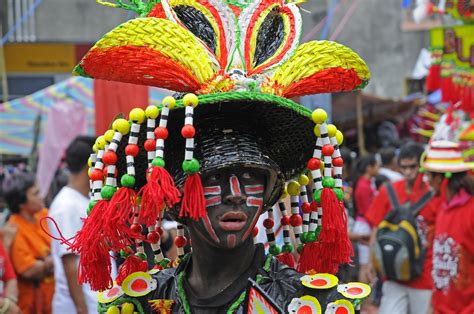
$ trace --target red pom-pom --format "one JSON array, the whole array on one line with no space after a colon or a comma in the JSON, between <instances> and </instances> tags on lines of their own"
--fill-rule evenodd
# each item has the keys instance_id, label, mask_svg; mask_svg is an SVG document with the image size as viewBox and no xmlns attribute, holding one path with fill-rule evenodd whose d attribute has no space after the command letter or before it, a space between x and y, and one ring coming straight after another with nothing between
<instances>
[{"instance_id":1,"label":"red pom-pom","mask_svg":"<svg viewBox=\"0 0 474 314\"><path fill-rule=\"evenodd\" d=\"M311 211L311 207L310 203L306 203L308 202L302 204L302 209L303 213L310 213Z\"/></svg>"},{"instance_id":2,"label":"red pom-pom","mask_svg":"<svg viewBox=\"0 0 474 314\"><path fill-rule=\"evenodd\" d=\"M156 231L159 233L160 237L163 235L163 229L161 228L156 228Z\"/></svg>"},{"instance_id":3,"label":"red pom-pom","mask_svg":"<svg viewBox=\"0 0 474 314\"><path fill-rule=\"evenodd\" d=\"M151 232L147 234L147 239L150 243L154 243L152 244L158 243L158 242L160 238L160 236L158 232Z\"/></svg>"},{"instance_id":4,"label":"red pom-pom","mask_svg":"<svg viewBox=\"0 0 474 314\"><path fill-rule=\"evenodd\" d=\"M312 158L308 161L307 166L307 168L311 170L316 170L320 169L320 160L316 158Z\"/></svg>"},{"instance_id":5,"label":"red pom-pom","mask_svg":"<svg viewBox=\"0 0 474 314\"><path fill-rule=\"evenodd\" d=\"M167 128L163 127L157 127L154 132L157 139L161 139L166 140L169 134Z\"/></svg>"},{"instance_id":6,"label":"red pom-pom","mask_svg":"<svg viewBox=\"0 0 474 314\"><path fill-rule=\"evenodd\" d=\"M103 179L103 173L102 171L98 169L95 169L91 171L90 175L90 179L93 181L102 181Z\"/></svg>"},{"instance_id":7,"label":"red pom-pom","mask_svg":"<svg viewBox=\"0 0 474 314\"><path fill-rule=\"evenodd\" d=\"M332 155L334 152L334 148L333 146L328 144L329 145L324 145L321 150L323 155L326 156L332 156Z\"/></svg>"},{"instance_id":8,"label":"red pom-pom","mask_svg":"<svg viewBox=\"0 0 474 314\"><path fill-rule=\"evenodd\" d=\"M184 247L186 245L187 241L187 239L183 236L178 236L176 237L174 242L177 247Z\"/></svg>"},{"instance_id":9,"label":"red pom-pom","mask_svg":"<svg viewBox=\"0 0 474 314\"><path fill-rule=\"evenodd\" d=\"M131 156L135 157L137 156L139 152L139 148L138 145L134 144L128 144L125 149L125 154Z\"/></svg>"},{"instance_id":10,"label":"red pom-pom","mask_svg":"<svg viewBox=\"0 0 474 314\"><path fill-rule=\"evenodd\" d=\"M103 163L109 165L115 165L117 161L117 156L115 152L108 150L103 154L102 159Z\"/></svg>"},{"instance_id":11,"label":"red pom-pom","mask_svg":"<svg viewBox=\"0 0 474 314\"><path fill-rule=\"evenodd\" d=\"M283 226L291 224L290 223L290 217L287 215L283 215L285 216L282 216L280 221Z\"/></svg>"},{"instance_id":12,"label":"red pom-pom","mask_svg":"<svg viewBox=\"0 0 474 314\"><path fill-rule=\"evenodd\" d=\"M120 267L118 271L118 274L116 278L117 285L121 285L124 279L128 277L131 274L135 272L145 272L148 270L148 266L147 262L143 260L139 257L135 255L130 255Z\"/></svg>"},{"instance_id":13,"label":"red pom-pom","mask_svg":"<svg viewBox=\"0 0 474 314\"><path fill-rule=\"evenodd\" d=\"M342 167L343 165L343 159L340 157L336 158L334 158L332 162L335 167Z\"/></svg>"},{"instance_id":14,"label":"red pom-pom","mask_svg":"<svg viewBox=\"0 0 474 314\"><path fill-rule=\"evenodd\" d=\"M302 225L302 217L298 214L292 214L290 218L290 222L291 226L296 227Z\"/></svg>"},{"instance_id":15,"label":"red pom-pom","mask_svg":"<svg viewBox=\"0 0 474 314\"><path fill-rule=\"evenodd\" d=\"M252 233L253 237L256 237L258 235L259 231L258 227L254 227L254 230L253 228Z\"/></svg>"},{"instance_id":16,"label":"red pom-pom","mask_svg":"<svg viewBox=\"0 0 474 314\"><path fill-rule=\"evenodd\" d=\"M132 234L134 234L136 236L141 234L142 230L142 226L138 224L135 223L130 226L130 227Z\"/></svg>"},{"instance_id":17,"label":"red pom-pom","mask_svg":"<svg viewBox=\"0 0 474 314\"><path fill-rule=\"evenodd\" d=\"M144 146L145 150L149 152L150 151L154 151L156 147L156 141L153 139L148 139L144 142Z\"/></svg>"},{"instance_id":18,"label":"red pom-pom","mask_svg":"<svg viewBox=\"0 0 474 314\"><path fill-rule=\"evenodd\" d=\"M184 125L182 129L181 128L181 133L184 138L193 138L196 132L195 133L195 128L191 125Z\"/></svg>"},{"instance_id":19,"label":"red pom-pom","mask_svg":"<svg viewBox=\"0 0 474 314\"><path fill-rule=\"evenodd\" d=\"M272 229L274 225L274 220L270 218L268 218L264 220L263 224L266 229Z\"/></svg>"}]
</instances>

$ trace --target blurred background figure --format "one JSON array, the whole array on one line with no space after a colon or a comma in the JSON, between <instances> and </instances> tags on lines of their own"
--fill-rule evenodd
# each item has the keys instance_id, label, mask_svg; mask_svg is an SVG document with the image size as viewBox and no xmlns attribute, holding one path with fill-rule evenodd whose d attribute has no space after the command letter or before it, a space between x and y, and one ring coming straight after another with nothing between
<instances>
[{"instance_id":1,"label":"blurred background figure","mask_svg":"<svg viewBox=\"0 0 474 314\"><path fill-rule=\"evenodd\" d=\"M35 182L35 176L30 173L17 173L4 181L3 188L5 200L12 214L8 221L8 225L15 225L17 230L12 242L10 251L12 263L18 277L19 298L18 303L22 313L51 313L51 303L54 290L53 263L51 255L51 240L41 227L40 220L47 215L47 210L44 206L43 200L39 195L39 189Z\"/></svg>"},{"instance_id":2,"label":"blurred background figure","mask_svg":"<svg viewBox=\"0 0 474 314\"><path fill-rule=\"evenodd\" d=\"M395 182L403 179L403 177L398 170L397 158L396 157L395 148L391 147L388 147L380 149L379 153L382 165L379 170L378 174L387 177L391 182Z\"/></svg>"},{"instance_id":3,"label":"blurred background figure","mask_svg":"<svg viewBox=\"0 0 474 314\"><path fill-rule=\"evenodd\" d=\"M5 309L5 313L13 314L20 313L20 310L17 304L18 300L18 286L15 272L11 263L8 252L10 251L11 244L16 234L16 225L8 225L1 230L0 253L0 308Z\"/></svg>"},{"instance_id":4,"label":"blurred background figure","mask_svg":"<svg viewBox=\"0 0 474 314\"><path fill-rule=\"evenodd\" d=\"M65 159L67 167L69 171L69 177L67 185L61 189L54 199L50 207L50 216L57 225L55 226L50 224L50 228L56 237L61 237L55 232L58 227L64 238L72 238L81 228L83 224L81 218L87 217L87 210L89 202L89 193L90 189L88 171L88 161L95 139L89 136L78 136L67 147ZM78 314L91 313L97 313L97 297L96 293L92 291L88 285L78 285L78 256L70 253L67 249L67 245L63 244L56 240L53 240L52 247L52 254L54 262L56 284L53 301L53 313L61 314L73 311Z\"/></svg>"}]
</instances>

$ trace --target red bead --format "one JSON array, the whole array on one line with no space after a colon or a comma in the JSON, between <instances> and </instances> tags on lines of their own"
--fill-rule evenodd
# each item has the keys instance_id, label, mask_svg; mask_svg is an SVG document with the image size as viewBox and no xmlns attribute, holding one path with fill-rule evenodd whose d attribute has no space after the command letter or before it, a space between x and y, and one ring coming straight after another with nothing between
<instances>
[{"instance_id":1,"label":"red bead","mask_svg":"<svg viewBox=\"0 0 474 314\"><path fill-rule=\"evenodd\" d=\"M336 158L335 157L332 161L333 165L336 167L342 167L343 165L343 159L340 157Z\"/></svg>"},{"instance_id":2,"label":"red bead","mask_svg":"<svg viewBox=\"0 0 474 314\"><path fill-rule=\"evenodd\" d=\"M293 214L290 218L290 222L291 226L295 227L303 225L302 224L302 219L300 215L298 214Z\"/></svg>"},{"instance_id":3,"label":"red bead","mask_svg":"<svg viewBox=\"0 0 474 314\"><path fill-rule=\"evenodd\" d=\"M253 228L252 233L253 237L256 237L258 235L259 231L258 227L254 227L254 230Z\"/></svg>"},{"instance_id":4,"label":"red bead","mask_svg":"<svg viewBox=\"0 0 474 314\"><path fill-rule=\"evenodd\" d=\"M103 173L102 171L98 169L95 169L91 171L90 178L93 181L102 181L103 179Z\"/></svg>"},{"instance_id":5,"label":"red bead","mask_svg":"<svg viewBox=\"0 0 474 314\"><path fill-rule=\"evenodd\" d=\"M155 231L153 232L148 233L147 238L147 240L151 243L155 244L159 242L160 236L158 232Z\"/></svg>"},{"instance_id":6,"label":"red bead","mask_svg":"<svg viewBox=\"0 0 474 314\"><path fill-rule=\"evenodd\" d=\"M174 242L177 247L184 247L186 245L187 241L187 239L183 236L178 236L176 237Z\"/></svg>"},{"instance_id":7,"label":"red bead","mask_svg":"<svg viewBox=\"0 0 474 314\"><path fill-rule=\"evenodd\" d=\"M103 154L102 159L103 163L109 165L115 165L117 161L117 156L115 152L108 150Z\"/></svg>"},{"instance_id":8,"label":"red bead","mask_svg":"<svg viewBox=\"0 0 474 314\"><path fill-rule=\"evenodd\" d=\"M313 201L312 203L311 201L310 208L311 206L311 211L316 211L318 210L318 206L317 202Z\"/></svg>"},{"instance_id":9,"label":"red bead","mask_svg":"<svg viewBox=\"0 0 474 314\"><path fill-rule=\"evenodd\" d=\"M328 144L323 146L321 151L324 156L332 156L332 155L334 152L334 147L332 145Z\"/></svg>"},{"instance_id":10,"label":"red bead","mask_svg":"<svg viewBox=\"0 0 474 314\"><path fill-rule=\"evenodd\" d=\"M303 213L310 213L311 211L311 207L310 203L303 203L302 205L302 209Z\"/></svg>"},{"instance_id":11,"label":"red bead","mask_svg":"<svg viewBox=\"0 0 474 314\"><path fill-rule=\"evenodd\" d=\"M320 169L320 160L316 158L312 158L308 161L307 166L307 168L311 170L316 170Z\"/></svg>"},{"instance_id":12,"label":"red bead","mask_svg":"<svg viewBox=\"0 0 474 314\"><path fill-rule=\"evenodd\" d=\"M135 223L130 226L130 229L133 235L137 236L141 234L142 230L142 229L141 225Z\"/></svg>"},{"instance_id":13,"label":"red bead","mask_svg":"<svg viewBox=\"0 0 474 314\"><path fill-rule=\"evenodd\" d=\"M131 156L135 157L137 156L139 152L139 148L138 145L134 144L128 144L125 149L125 154Z\"/></svg>"},{"instance_id":14,"label":"red bead","mask_svg":"<svg viewBox=\"0 0 474 314\"><path fill-rule=\"evenodd\" d=\"M156 148L156 141L153 139L148 139L144 142L144 146L145 150L149 152L150 151L154 151Z\"/></svg>"},{"instance_id":15,"label":"red bead","mask_svg":"<svg viewBox=\"0 0 474 314\"><path fill-rule=\"evenodd\" d=\"M184 138L193 138L196 132L195 133L195 128L191 125L184 125L182 129L181 128L181 133Z\"/></svg>"},{"instance_id":16,"label":"red bead","mask_svg":"<svg viewBox=\"0 0 474 314\"><path fill-rule=\"evenodd\" d=\"M267 229L272 229L274 225L274 223L273 219L269 218L268 218L263 221L264 228L265 227Z\"/></svg>"},{"instance_id":17,"label":"red bead","mask_svg":"<svg viewBox=\"0 0 474 314\"><path fill-rule=\"evenodd\" d=\"M163 234L163 230L160 226L159 228L156 228L156 230L159 234L161 237Z\"/></svg>"},{"instance_id":18,"label":"red bead","mask_svg":"<svg viewBox=\"0 0 474 314\"><path fill-rule=\"evenodd\" d=\"M105 168L104 166L104 170L103 172L104 178L106 178L108 173L108 166L106 166ZM118 173L117 167L116 169L115 167L114 173L114 177L117 177Z\"/></svg>"},{"instance_id":19,"label":"red bead","mask_svg":"<svg viewBox=\"0 0 474 314\"><path fill-rule=\"evenodd\" d=\"M290 224L290 217L287 215L283 215L285 216L282 216L280 221L281 223L281 225L285 226Z\"/></svg>"},{"instance_id":20,"label":"red bead","mask_svg":"<svg viewBox=\"0 0 474 314\"><path fill-rule=\"evenodd\" d=\"M157 127L154 132L157 139L161 139L166 140L169 134L167 128L161 127Z\"/></svg>"}]
</instances>

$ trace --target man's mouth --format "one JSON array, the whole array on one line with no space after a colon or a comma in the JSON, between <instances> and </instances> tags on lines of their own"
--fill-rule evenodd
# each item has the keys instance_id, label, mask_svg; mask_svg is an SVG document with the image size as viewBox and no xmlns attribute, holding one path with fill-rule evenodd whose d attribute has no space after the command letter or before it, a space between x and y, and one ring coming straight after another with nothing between
<instances>
[{"instance_id":1,"label":"man's mouth","mask_svg":"<svg viewBox=\"0 0 474 314\"><path fill-rule=\"evenodd\" d=\"M222 230L229 231L238 231L242 230L245 226L247 222L247 216L244 212L238 211L229 211L231 212L227 212L220 217L218 221L219 221L219 225Z\"/></svg>"}]
</instances>

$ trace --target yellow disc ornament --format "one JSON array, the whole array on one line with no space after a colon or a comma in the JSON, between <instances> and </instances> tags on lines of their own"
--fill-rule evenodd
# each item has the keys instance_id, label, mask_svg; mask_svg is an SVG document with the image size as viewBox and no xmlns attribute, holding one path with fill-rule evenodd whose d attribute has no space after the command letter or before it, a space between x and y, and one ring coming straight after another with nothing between
<instances>
[{"instance_id":1,"label":"yellow disc ornament","mask_svg":"<svg viewBox=\"0 0 474 314\"><path fill-rule=\"evenodd\" d=\"M151 277L151 275L145 272L134 272L125 278L121 286L125 294L132 297L140 297L146 295L151 291L155 289L157 285L156 280Z\"/></svg>"},{"instance_id":2,"label":"yellow disc ornament","mask_svg":"<svg viewBox=\"0 0 474 314\"><path fill-rule=\"evenodd\" d=\"M312 119L314 123L319 124L324 123L327 119L327 115L326 111L320 108L316 108L312 113Z\"/></svg>"},{"instance_id":3,"label":"yellow disc ornament","mask_svg":"<svg viewBox=\"0 0 474 314\"><path fill-rule=\"evenodd\" d=\"M140 108L135 108L131 110L129 114L129 118L132 122L136 123L141 124L144 122L146 117L145 114L144 110Z\"/></svg>"},{"instance_id":4,"label":"yellow disc ornament","mask_svg":"<svg viewBox=\"0 0 474 314\"><path fill-rule=\"evenodd\" d=\"M355 312L353 304L349 301L344 299L341 299L334 302L328 304L326 309L325 314L354 314Z\"/></svg>"},{"instance_id":5,"label":"yellow disc ornament","mask_svg":"<svg viewBox=\"0 0 474 314\"><path fill-rule=\"evenodd\" d=\"M366 284L358 282L351 282L346 284L338 285L337 290L340 293L345 297L349 299L362 299L368 297L371 292L371 287Z\"/></svg>"},{"instance_id":6,"label":"yellow disc ornament","mask_svg":"<svg viewBox=\"0 0 474 314\"><path fill-rule=\"evenodd\" d=\"M112 288L99 292L97 296L99 303L106 304L104 303L109 303L114 301L123 295L124 293L121 287L116 285L115 284Z\"/></svg>"},{"instance_id":7,"label":"yellow disc ornament","mask_svg":"<svg viewBox=\"0 0 474 314\"><path fill-rule=\"evenodd\" d=\"M130 123L126 120L121 118L116 120L115 120L112 125L112 128L116 131L120 132L123 135L125 135L129 133L130 129Z\"/></svg>"},{"instance_id":8,"label":"yellow disc ornament","mask_svg":"<svg viewBox=\"0 0 474 314\"><path fill-rule=\"evenodd\" d=\"M299 195L300 191L300 184L296 181L292 181L288 183L287 188L288 193L292 196L296 196Z\"/></svg>"},{"instance_id":9,"label":"yellow disc ornament","mask_svg":"<svg viewBox=\"0 0 474 314\"><path fill-rule=\"evenodd\" d=\"M152 119L156 119L159 115L159 110L157 106L151 105L145 109L145 114L147 118Z\"/></svg>"},{"instance_id":10,"label":"yellow disc ornament","mask_svg":"<svg viewBox=\"0 0 474 314\"><path fill-rule=\"evenodd\" d=\"M309 288L316 289L328 289L333 287L337 285L338 283L338 278L335 276L331 274L325 273L317 273L319 274L310 275L306 275L300 278L301 281L303 285Z\"/></svg>"},{"instance_id":11,"label":"yellow disc ornament","mask_svg":"<svg viewBox=\"0 0 474 314\"><path fill-rule=\"evenodd\" d=\"M162 101L163 106L167 107L171 110L175 107L176 101L172 96L166 96Z\"/></svg>"},{"instance_id":12,"label":"yellow disc ornament","mask_svg":"<svg viewBox=\"0 0 474 314\"><path fill-rule=\"evenodd\" d=\"M322 309L320 304L317 298L316 298L312 296L306 295L299 298L293 298L288 306L287 311L287 313L293 313L297 314L302 313L321 314L322 313Z\"/></svg>"},{"instance_id":13,"label":"yellow disc ornament","mask_svg":"<svg viewBox=\"0 0 474 314\"><path fill-rule=\"evenodd\" d=\"M191 106L196 107L198 104L198 98L195 94L189 93L190 94L186 94L183 98L183 104L186 106Z\"/></svg>"}]
</instances>

